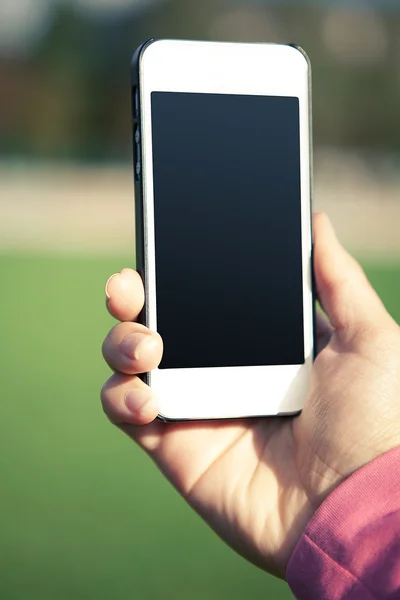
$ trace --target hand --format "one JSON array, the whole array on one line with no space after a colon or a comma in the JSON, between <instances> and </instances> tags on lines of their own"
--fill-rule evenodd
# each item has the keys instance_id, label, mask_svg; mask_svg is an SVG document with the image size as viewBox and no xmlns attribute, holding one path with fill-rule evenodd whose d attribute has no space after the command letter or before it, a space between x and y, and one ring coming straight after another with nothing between
<instances>
[{"instance_id":1,"label":"hand","mask_svg":"<svg viewBox=\"0 0 400 600\"><path fill-rule=\"evenodd\" d=\"M144 296L141 280L137 273L126 269L109 280L107 290L109 311L121 322L112 329L103 345L104 358L115 372L102 389L102 403L108 417L151 455L162 471L185 498L224 540L246 558L272 574L283 577L291 554L312 515L331 491L353 472L382 453L400 444L400 338L398 326L388 314L359 266L340 245L326 216L318 213L314 218L315 277L318 297L329 319L318 317L318 334L319 354L314 364L310 391L302 413L299 417L199 423L165 424L155 419L159 410L150 390L135 374L156 368L162 357L162 341L159 335L134 322L143 306Z\"/></svg>"}]
</instances>

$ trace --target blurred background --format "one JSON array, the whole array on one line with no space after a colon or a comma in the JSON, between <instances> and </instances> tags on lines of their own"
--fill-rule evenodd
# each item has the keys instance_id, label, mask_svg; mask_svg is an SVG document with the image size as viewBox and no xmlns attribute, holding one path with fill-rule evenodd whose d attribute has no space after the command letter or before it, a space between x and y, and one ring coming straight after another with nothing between
<instances>
[{"instance_id":1,"label":"blurred background","mask_svg":"<svg viewBox=\"0 0 400 600\"><path fill-rule=\"evenodd\" d=\"M102 339L113 322L104 309L104 283L110 274L134 263L129 66L132 52L140 42L152 36L243 41L296 42L307 50L313 65L313 88L315 153L315 208L327 211L346 245L361 261L392 314L400 319L400 5L397 0L342 1L194 0L0 0L0 271L3 293L0 318L2 375L0 434L1 495L0 596L3 600L126 599L189 599L292 598L287 586L248 565L222 544L184 504L140 451L105 420L99 404L99 389L109 373L99 354Z\"/></svg>"}]
</instances>

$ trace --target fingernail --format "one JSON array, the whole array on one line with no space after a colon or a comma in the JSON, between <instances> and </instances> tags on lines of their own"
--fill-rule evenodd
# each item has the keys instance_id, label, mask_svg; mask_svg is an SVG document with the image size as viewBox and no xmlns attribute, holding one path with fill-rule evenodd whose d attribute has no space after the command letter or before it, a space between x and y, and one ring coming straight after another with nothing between
<instances>
[{"instance_id":1,"label":"fingernail","mask_svg":"<svg viewBox=\"0 0 400 600\"><path fill-rule=\"evenodd\" d=\"M111 298L109 291L109 285L111 281L112 280L117 276L120 274L113 274L108 280L105 287L105 293L108 300Z\"/></svg>"},{"instance_id":2,"label":"fingernail","mask_svg":"<svg viewBox=\"0 0 400 600\"><path fill-rule=\"evenodd\" d=\"M139 360L140 357L147 343L151 340L148 335L141 333L132 333L124 337L120 344L120 349L123 354L127 357L132 360Z\"/></svg>"},{"instance_id":3,"label":"fingernail","mask_svg":"<svg viewBox=\"0 0 400 600\"><path fill-rule=\"evenodd\" d=\"M139 389L135 389L127 392L125 396L125 404L128 409L131 413L137 417L143 413L145 409L151 402L153 398L151 394L147 391Z\"/></svg>"}]
</instances>

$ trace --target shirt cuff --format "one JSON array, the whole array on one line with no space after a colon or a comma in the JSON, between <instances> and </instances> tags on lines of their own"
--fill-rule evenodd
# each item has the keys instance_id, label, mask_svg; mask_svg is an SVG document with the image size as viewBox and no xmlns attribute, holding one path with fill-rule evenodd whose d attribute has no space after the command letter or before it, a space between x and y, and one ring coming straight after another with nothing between
<instances>
[{"instance_id":1,"label":"shirt cuff","mask_svg":"<svg viewBox=\"0 0 400 600\"><path fill-rule=\"evenodd\" d=\"M400 446L375 459L354 473L332 492L315 513L294 550L287 567L287 582L298 600L335 600L372 600L377 597L370 591L367 566L374 562L376 554L371 544L363 545L359 543L367 527L400 510ZM379 533L372 538L378 547L382 545Z\"/></svg>"}]
</instances>

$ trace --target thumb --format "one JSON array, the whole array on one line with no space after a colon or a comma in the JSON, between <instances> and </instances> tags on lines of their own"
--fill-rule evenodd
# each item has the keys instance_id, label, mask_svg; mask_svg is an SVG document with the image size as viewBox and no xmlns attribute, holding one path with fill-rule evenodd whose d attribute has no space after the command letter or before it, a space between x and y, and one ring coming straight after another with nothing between
<instances>
[{"instance_id":1,"label":"thumb","mask_svg":"<svg viewBox=\"0 0 400 600\"><path fill-rule=\"evenodd\" d=\"M314 240L314 268L317 296L333 327L338 331L352 336L363 330L382 326L392 320L365 275L363 270L357 261L352 257L348 253L339 242L329 219L324 213L316 213L313 218Z\"/></svg>"}]
</instances>

